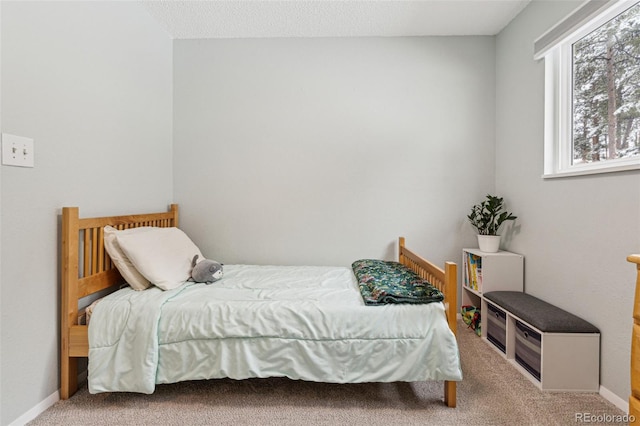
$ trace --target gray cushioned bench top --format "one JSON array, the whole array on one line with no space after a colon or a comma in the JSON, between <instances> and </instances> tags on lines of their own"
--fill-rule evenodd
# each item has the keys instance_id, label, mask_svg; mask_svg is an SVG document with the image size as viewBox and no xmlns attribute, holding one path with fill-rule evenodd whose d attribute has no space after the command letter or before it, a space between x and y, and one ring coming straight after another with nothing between
<instances>
[{"instance_id":1,"label":"gray cushioned bench top","mask_svg":"<svg viewBox=\"0 0 640 426\"><path fill-rule=\"evenodd\" d=\"M492 302L543 332L570 333L599 333L599 329L588 322L568 312L528 294L512 291L492 291L484 294L485 298Z\"/></svg>"}]
</instances>

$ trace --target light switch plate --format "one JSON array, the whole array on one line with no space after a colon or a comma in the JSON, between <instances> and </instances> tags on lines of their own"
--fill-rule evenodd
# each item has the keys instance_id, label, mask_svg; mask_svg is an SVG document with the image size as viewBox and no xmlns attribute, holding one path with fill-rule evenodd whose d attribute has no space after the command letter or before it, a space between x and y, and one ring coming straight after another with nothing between
<instances>
[{"instance_id":1,"label":"light switch plate","mask_svg":"<svg viewBox=\"0 0 640 426\"><path fill-rule=\"evenodd\" d=\"M2 136L2 164L5 165L23 167L34 167L34 140L26 137L19 136L3 133Z\"/></svg>"}]
</instances>

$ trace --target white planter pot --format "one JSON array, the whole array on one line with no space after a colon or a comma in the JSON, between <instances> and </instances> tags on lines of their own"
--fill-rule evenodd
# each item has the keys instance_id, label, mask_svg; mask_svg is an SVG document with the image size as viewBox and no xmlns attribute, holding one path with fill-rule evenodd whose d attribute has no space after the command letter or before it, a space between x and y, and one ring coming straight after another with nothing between
<instances>
[{"instance_id":1,"label":"white planter pot","mask_svg":"<svg viewBox=\"0 0 640 426\"><path fill-rule=\"evenodd\" d=\"M478 239L478 243L480 251L491 253L499 252L500 240L500 235L477 235Z\"/></svg>"}]
</instances>

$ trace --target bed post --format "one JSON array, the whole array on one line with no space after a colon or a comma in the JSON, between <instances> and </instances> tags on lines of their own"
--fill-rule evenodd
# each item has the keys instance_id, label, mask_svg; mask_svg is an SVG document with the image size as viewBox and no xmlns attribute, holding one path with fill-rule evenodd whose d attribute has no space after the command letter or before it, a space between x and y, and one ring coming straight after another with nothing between
<instances>
[{"instance_id":1,"label":"bed post","mask_svg":"<svg viewBox=\"0 0 640 426\"><path fill-rule=\"evenodd\" d=\"M445 290L447 301L447 318L449 326L453 333L457 336L457 265L452 262L445 262ZM452 381L444 381L444 401L447 406L451 408L456 408L456 382Z\"/></svg>"},{"instance_id":2,"label":"bed post","mask_svg":"<svg viewBox=\"0 0 640 426\"><path fill-rule=\"evenodd\" d=\"M452 262L445 262L445 287L448 309L447 313L449 328L457 335L457 265Z\"/></svg>"},{"instance_id":3,"label":"bed post","mask_svg":"<svg viewBox=\"0 0 640 426\"><path fill-rule=\"evenodd\" d=\"M170 206L170 210L173 215L173 222L172 226L177 228L178 226L179 228L179 217L178 204L171 204Z\"/></svg>"},{"instance_id":4,"label":"bed post","mask_svg":"<svg viewBox=\"0 0 640 426\"><path fill-rule=\"evenodd\" d=\"M78 246L79 212L77 207L65 207L62 211L62 251L61 256L62 262L61 293L61 372L60 395L61 399L68 399L77 389L77 358L70 356L70 327L77 324L78 310L77 302L78 284Z\"/></svg>"}]
</instances>

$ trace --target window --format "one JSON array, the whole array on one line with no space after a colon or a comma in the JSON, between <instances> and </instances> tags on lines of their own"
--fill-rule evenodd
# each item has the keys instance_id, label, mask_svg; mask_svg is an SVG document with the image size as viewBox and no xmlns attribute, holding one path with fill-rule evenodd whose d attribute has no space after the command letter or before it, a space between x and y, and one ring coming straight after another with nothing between
<instances>
[{"instance_id":1,"label":"window","mask_svg":"<svg viewBox=\"0 0 640 426\"><path fill-rule=\"evenodd\" d=\"M545 57L545 177L555 177L636 169L640 169L640 1L618 1L563 34L555 43L545 46L543 55L538 52L536 58Z\"/></svg>"}]
</instances>

